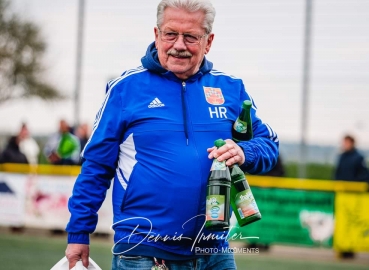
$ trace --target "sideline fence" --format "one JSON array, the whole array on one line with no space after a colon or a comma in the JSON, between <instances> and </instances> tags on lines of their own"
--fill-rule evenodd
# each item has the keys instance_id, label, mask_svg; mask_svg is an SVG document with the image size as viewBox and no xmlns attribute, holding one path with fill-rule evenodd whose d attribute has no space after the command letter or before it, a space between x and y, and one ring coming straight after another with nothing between
<instances>
[{"instance_id":1,"label":"sideline fence","mask_svg":"<svg viewBox=\"0 0 369 270\"><path fill-rule=\"evenodd\" d=\"M255 198L263 217L262 220L241 228L237 224L233 216L230 236L234 234L259 237L245 240L250 243L273 244L283 244L332 247L338 251L369 252L369 213L366 208L369 203L369 183L267 177L246 175ZM80 166L63 166L41 165L34 166L14 164L0 164L0 225L7 226L21 226L33 228L56 229L64 230L69 218L67 205L76 177L80 170ZM109 189L105 200L99 212L99 221L95 232L108 233L114 232L110 228L112 220L111 189Z\"/></svg>"}]
</instances>

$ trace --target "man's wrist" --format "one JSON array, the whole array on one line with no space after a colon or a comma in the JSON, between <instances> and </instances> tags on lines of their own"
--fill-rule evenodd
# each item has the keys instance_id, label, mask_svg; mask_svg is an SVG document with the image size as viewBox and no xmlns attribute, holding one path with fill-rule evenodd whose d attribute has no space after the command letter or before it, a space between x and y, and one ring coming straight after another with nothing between
<instances>
[{"instance_id":1,"label":"man's wrist","mask_svg":"<svg viewBox=\"0 0 369 270\"><path fill-rule=\"evenodd\" d=\"M246 171L251 168L249 168L252 163L253 165L253 163L255 159L255 154L251 143L247 141L244 141L237 143L243 151L244 153L245 159L243 163L244 164L239 165L240 167L243 171Z\"/></svg>"},{"instance_id":2,"label":"man's wrist","mask_svg":"<svg viewBox=\"0 0 369 270\"><path fill-rule=\"evenodd\" d=\"M90 243L89 234L87 233L68 233L68 239L67 237L68 244L84 244L89 245Z\"/></svg>"}]
</instances>

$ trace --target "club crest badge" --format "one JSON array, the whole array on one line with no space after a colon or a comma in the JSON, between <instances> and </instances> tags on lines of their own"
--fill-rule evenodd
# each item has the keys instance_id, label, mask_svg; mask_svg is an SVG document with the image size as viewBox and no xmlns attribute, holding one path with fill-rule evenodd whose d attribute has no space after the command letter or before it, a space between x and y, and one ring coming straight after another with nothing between
<instances>
[{"instance_id":1,"label":"club crest badge","mask_svg":"<svg viewBox=\"0 0 369 270\"><path fill-rule=\"evenodd\" d=\"M205 95L206 99L206 100L209 104L216 105L220 105L224 104L225 100L221 90L221 88L217 88L207 87L203 86Z\"/></svg>"}]
</instances>

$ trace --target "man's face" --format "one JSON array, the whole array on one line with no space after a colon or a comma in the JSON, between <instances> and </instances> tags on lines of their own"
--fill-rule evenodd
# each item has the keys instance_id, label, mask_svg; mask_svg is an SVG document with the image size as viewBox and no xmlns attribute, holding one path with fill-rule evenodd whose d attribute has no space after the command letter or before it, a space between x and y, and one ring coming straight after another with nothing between
<instances>
[{"instance_id":1,"label":"man's face","mask_svg":"<svg viewBox=\"0 0 369 270\"><path fill-rule=\"evenodd\" d=\"M27 127L22 127L18 136L20 140L21 139L22 140L28 137L29 137L29 132Z\"/></svg>"},{"instance_id":2,"label":"man's face","mask_svg":"<svg viewBox=\"0 0 369 270\"><path fill-rule=\"evenodd\" d=\"M199 44L186 45L183 39L183 35L179 35L177 41L173 43L166 42L161 40L161 32L155 27L155 44L158 51L158 57L162 67L174 73L179 78L184 80L197 72L202 62L204 55L209 52L214 36L213 34L202 37ZM176 32L180 34L190 34L196 36L201 36L205 34L205 30L202 26L204 21L205 16L203 12L199 11L191 13L181 9L167 7L164 12L164 19L162 24L160 30L164 32ZM168 55L168 51L172 51L173 49L179 52L186 52L191 54L193 56L178 56Z\"/></svg>"},{"instance_id":3,"label":"man's face","mask_svg":"<svg viewBox=\"0 0 369 270\"><path fill-rule=\"evenodd\" d=\"M69 126L66 121L62 120L61 119L59 127L59 131L62 133L66 133L69 132Z\"/></svg>"},{"instance_id":4,"label":"man's face","mask_svg":"<svg viewBox=\"0 0 369 270\"><path fill-rule=\"evenodd\" d=\"M342 143L342 150L345 151L350 151L352 150L354 146L351 140L347 139L344 139Z\"/></svg>"}]
</instances>

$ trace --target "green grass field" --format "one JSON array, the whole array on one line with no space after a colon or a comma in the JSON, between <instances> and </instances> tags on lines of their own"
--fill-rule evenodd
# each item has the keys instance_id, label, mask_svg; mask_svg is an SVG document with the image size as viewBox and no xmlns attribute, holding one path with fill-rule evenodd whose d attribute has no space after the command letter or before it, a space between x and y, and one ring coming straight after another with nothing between
<instances>
[{"instance_id":1,"label":"green grass field","mask_svg":"<svg viewBox=\"0 0 369 270\"><path fill-rule=\"evenodd\" d=\"M33 236L22 234L10 234L0 233L0 270L17 270L21 269L34 270L48 270L59 260L63 257L66 246L66 240L61 237ZM267 255L259 254L261 255L236 255L236 260L238 269L243 270L297 270L351 270L368 269L368 266L351 265L345 262L315 262L311 257L304 260L273 258ZM111 245L110 240L97 240L92 237L91 244L91 256L98 265L104 270L110 269L111 255L110 251Z\"/></svg>"}]
</instances>

